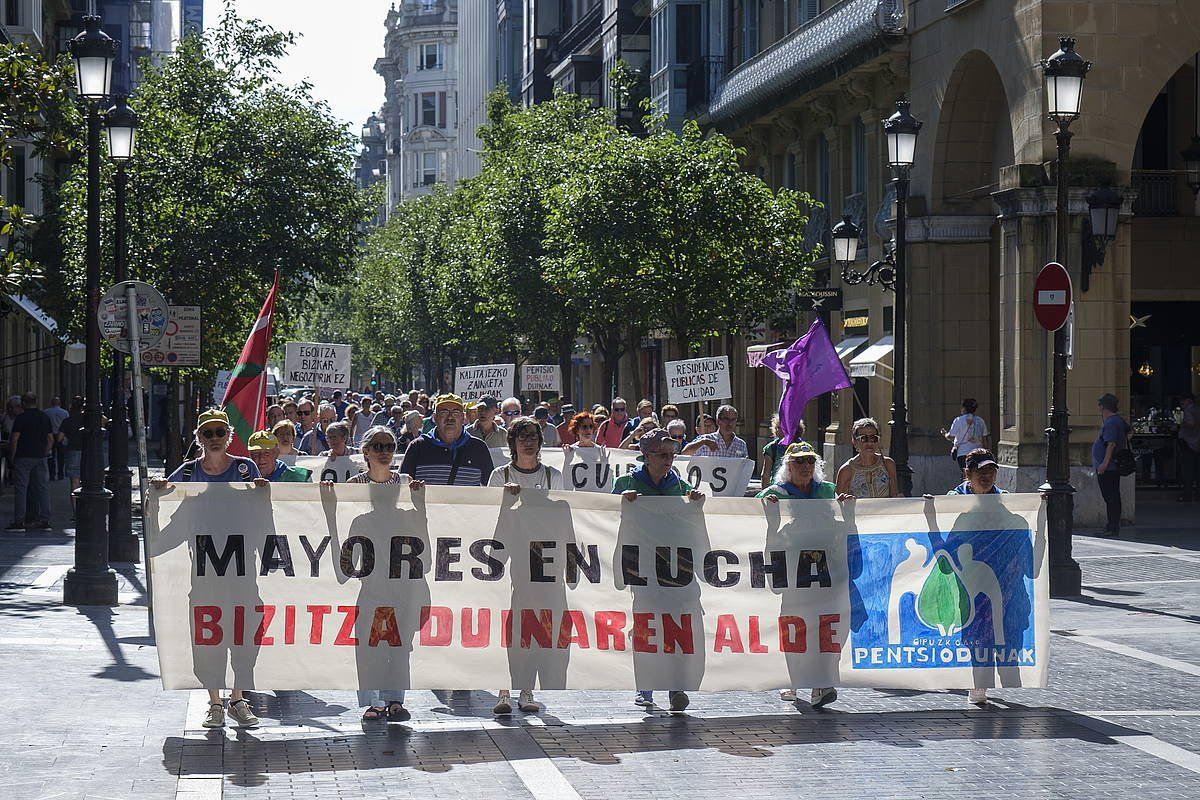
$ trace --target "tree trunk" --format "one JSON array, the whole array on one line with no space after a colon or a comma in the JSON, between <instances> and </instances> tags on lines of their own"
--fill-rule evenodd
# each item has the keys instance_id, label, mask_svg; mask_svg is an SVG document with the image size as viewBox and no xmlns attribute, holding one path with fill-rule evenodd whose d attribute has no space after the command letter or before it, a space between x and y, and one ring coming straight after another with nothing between
<instances>
[{"instance_id":1,"label":"tree trunk","mask_svg":"<svg viewBox=\"0 0 1200 800\"><path fill-rule=\"evenodd\" d=\"M644 396L642 381L640 335L638 331L630 329L625 332L626 340L625 352L631 355L632 373L632 390L629 402L636 405Z\"/></svg>"},{"instance_id":2,"label":"tree trunk","mask_svg":"<svg viewBox=\"0 0 1200 800\"><path fill-rule=\"evenodd\" d=\"M163 455L165 467L165 474L169 475L176 469L181 462L181 435L179 421L179 417L181 406L179 395L179 385L177 369L173 368L169 370L169 380L167 389L166 416L165 422Z\"/></svg>"},{"instance_id":3,"label":"tree trunk","mask_svg":"<svg viewBox=\"0 0 1200 800\"><path fill-rule=\"evenodd\" d=\"M561 383L559 394L560 399L564 398L571 398L572 390L572 358L574 343L573 339L569 341L562 341L558 342L556 359L560 369Z\"/></svg>"}]
</instances>

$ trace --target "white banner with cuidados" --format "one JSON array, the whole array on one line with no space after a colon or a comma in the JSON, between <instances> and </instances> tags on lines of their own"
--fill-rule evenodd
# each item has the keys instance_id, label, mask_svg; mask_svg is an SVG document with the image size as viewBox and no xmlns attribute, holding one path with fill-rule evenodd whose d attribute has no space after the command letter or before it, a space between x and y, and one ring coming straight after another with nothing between
<instances>
[{"instance_id":1,"label":"white banner with cuidados","mask_svg":"<svg viewBox=\"0 0 1200 800\"><path fill-rule=\"evenodd\" d=\"M1048 583L1044 506L1038 495L999 495L888 500L767 502L743 498L624 498L586 492L508 492L498 489L345 485L180 483L148 495L148 535L154 619L163 685L169 689L232 687L267 690L445 688L765 690L785 687L838 686L929 689L1046 685L1048 650Z\"/></svg>"},{"instance_id":2,"label":"white banner with cuidados","mask_svg":"<svg viewBox=\"0 0 1200 800\"><path fill-rule=\"evenodd\" d=\"M569 452L561 448L543 448L540 455L542 463L560 470L564 476L564 488L590 492L610 492L617 478L630 472L640 464L638 451L608 448L570 448ZM704 456L680 456L675 459L672 470L694 487L710 495L732 497L745 495L756 464L751 459L723 458ZM510 461L510 452L504 448L491 448L493 463L498 466Z\"/></svg>"}]
</instances>

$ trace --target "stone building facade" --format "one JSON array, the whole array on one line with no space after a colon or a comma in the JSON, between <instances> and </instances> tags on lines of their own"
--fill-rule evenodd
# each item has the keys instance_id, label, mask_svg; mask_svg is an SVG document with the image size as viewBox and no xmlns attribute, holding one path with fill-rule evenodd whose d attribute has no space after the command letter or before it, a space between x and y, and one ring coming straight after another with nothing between
<instances>
[{"instance_id":1,"label":"stone building facade","mask_svg":"<svg viewBox=\"0 0 1200 800\"><path fill-rule=\"evenodd\" d=\"M1097 396L1112 391L1132 417L1200 385L1200 271L1195 244L1200 238L1197 202L1185 179L1181 153L1197 132L1197 52L1200 48L1200 0L850 0L813 2L718 0L662 3L664 12L695 5L709 22L688 73L705 84L684 93L685 114L730 135L746 149L745 166L774 185L804 188L826 206L812 216L811 242L828 244L830 222L847 213L864 228L859 270L878 257L894 221L894 201L881 126L899 96L911 97L913 115L923 120L908 206L908 402L915 491L944 491L957 475L939 431L955 416L962 397L977 397L1003 465L1002 483L1027 492L1043 480L1052 359L1051 336L1038 327L1032 312L1032 281L1043 264L1053 259L1055 242L1054 127L1046 118L1041 60L1058 49L1060 35L1076 36L1078 51L1095 64L1083 88L1082 117L1071 128L1069 259L1076 301L1068 406L1072 413L1071 454L1077 525L1103 520L1088 453L1098 430ZM875 286L843 286L843 310L831 314L831 333L855 376L855 387L835 396L822 432L827 458L838 461L849 452L848 425L857 416L890 417L892 297ZM1109 182L1124 194L1117 237L1100 260L1086 223L1089 192ZM766 418L778 388L746 368L736 375L742 397L760 398L751 418ZM816 279L836 287L842 280L826 249ZM769 342L791 336L794 331L767 332Z\"/></svg>"},{"instance_id":2,"label":"stone building facade","mask_svg":"<svg viewBox=\"0 0 1200 800\"><path fill-rule=\"evenodd\" d=\"M380 112L388 138L387 173L389 186L386 207L389 211L405 199L429 193L438 183L452 186L457 179L459 113L457 90L458 49L458 0L404 0L389 10L385 22L384 56L376 61L375 69L385 80L385 102Z\"/></svg>"}]
</instances>

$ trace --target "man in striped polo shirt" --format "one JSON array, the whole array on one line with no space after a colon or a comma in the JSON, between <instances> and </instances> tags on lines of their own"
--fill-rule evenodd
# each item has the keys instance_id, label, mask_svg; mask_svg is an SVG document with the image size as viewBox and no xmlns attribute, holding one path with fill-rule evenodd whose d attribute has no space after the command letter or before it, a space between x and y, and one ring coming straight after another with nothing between
<instances>
[{"instance_id":1,"label":"man in striped polo shirt","mask_svg":"<svg viewBox=\"0 0 1200 800\"><path fill-rule=\"evenodd\" d=\"M489 449L483 441L470 435L465 429L465 405L461 398L453 394L443 394L436 398L433 416L434 428L416 439L408 446L400 470L414 479L433 485L481 486L486 484L494 467Z\"/></svg>"}]
</instances>

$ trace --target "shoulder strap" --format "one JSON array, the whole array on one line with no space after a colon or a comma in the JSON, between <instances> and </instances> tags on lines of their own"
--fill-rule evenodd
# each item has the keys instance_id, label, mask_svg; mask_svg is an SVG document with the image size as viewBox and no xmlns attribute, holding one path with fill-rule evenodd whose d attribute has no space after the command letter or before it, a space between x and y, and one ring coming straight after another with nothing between
<instances>
[{"instance_id":1,"label":"shoulder strap","mask_svg":"<svg viewBox=\"0 0 1200 800\"><path fill-rule=\"evenodd\" d=\"M546 488L548 489L552 488L551 485L551 471L549 465L544 465Z\"/></svg>"},{"instance_id":2,"label":"shoulder strap","mask_svg":"<svg viewBox=\"0 0 1200 800\"><path fill-rule=\"evenodd\" d=\"M190 481L195 467L197 463L196 461L186 461L183 467L182 476L183 482L188 482Z\"/></svg>"},{"instance_id":3,"label":"shoulder strap","mask_svg":"<svg viewBox=\"0 0 1200 800\"><path fill-rule=\"evenodd\" d=\"M505 465L503 468L503 475L505 483L510 482L510 478L509 465Z\"/></svg>"},{"instance_id":4,"label":"shoulder strap","mask_svg":"<svg viewBox=\"0 0 1200 800\"><path fill-rule=\"evenodd\" d=\"M451 486L455 485L455 479L459 470L459 455L462 449L461 446L453 451L451 468L448 479L447 485Z\"/></svg>"}]
</instances>

